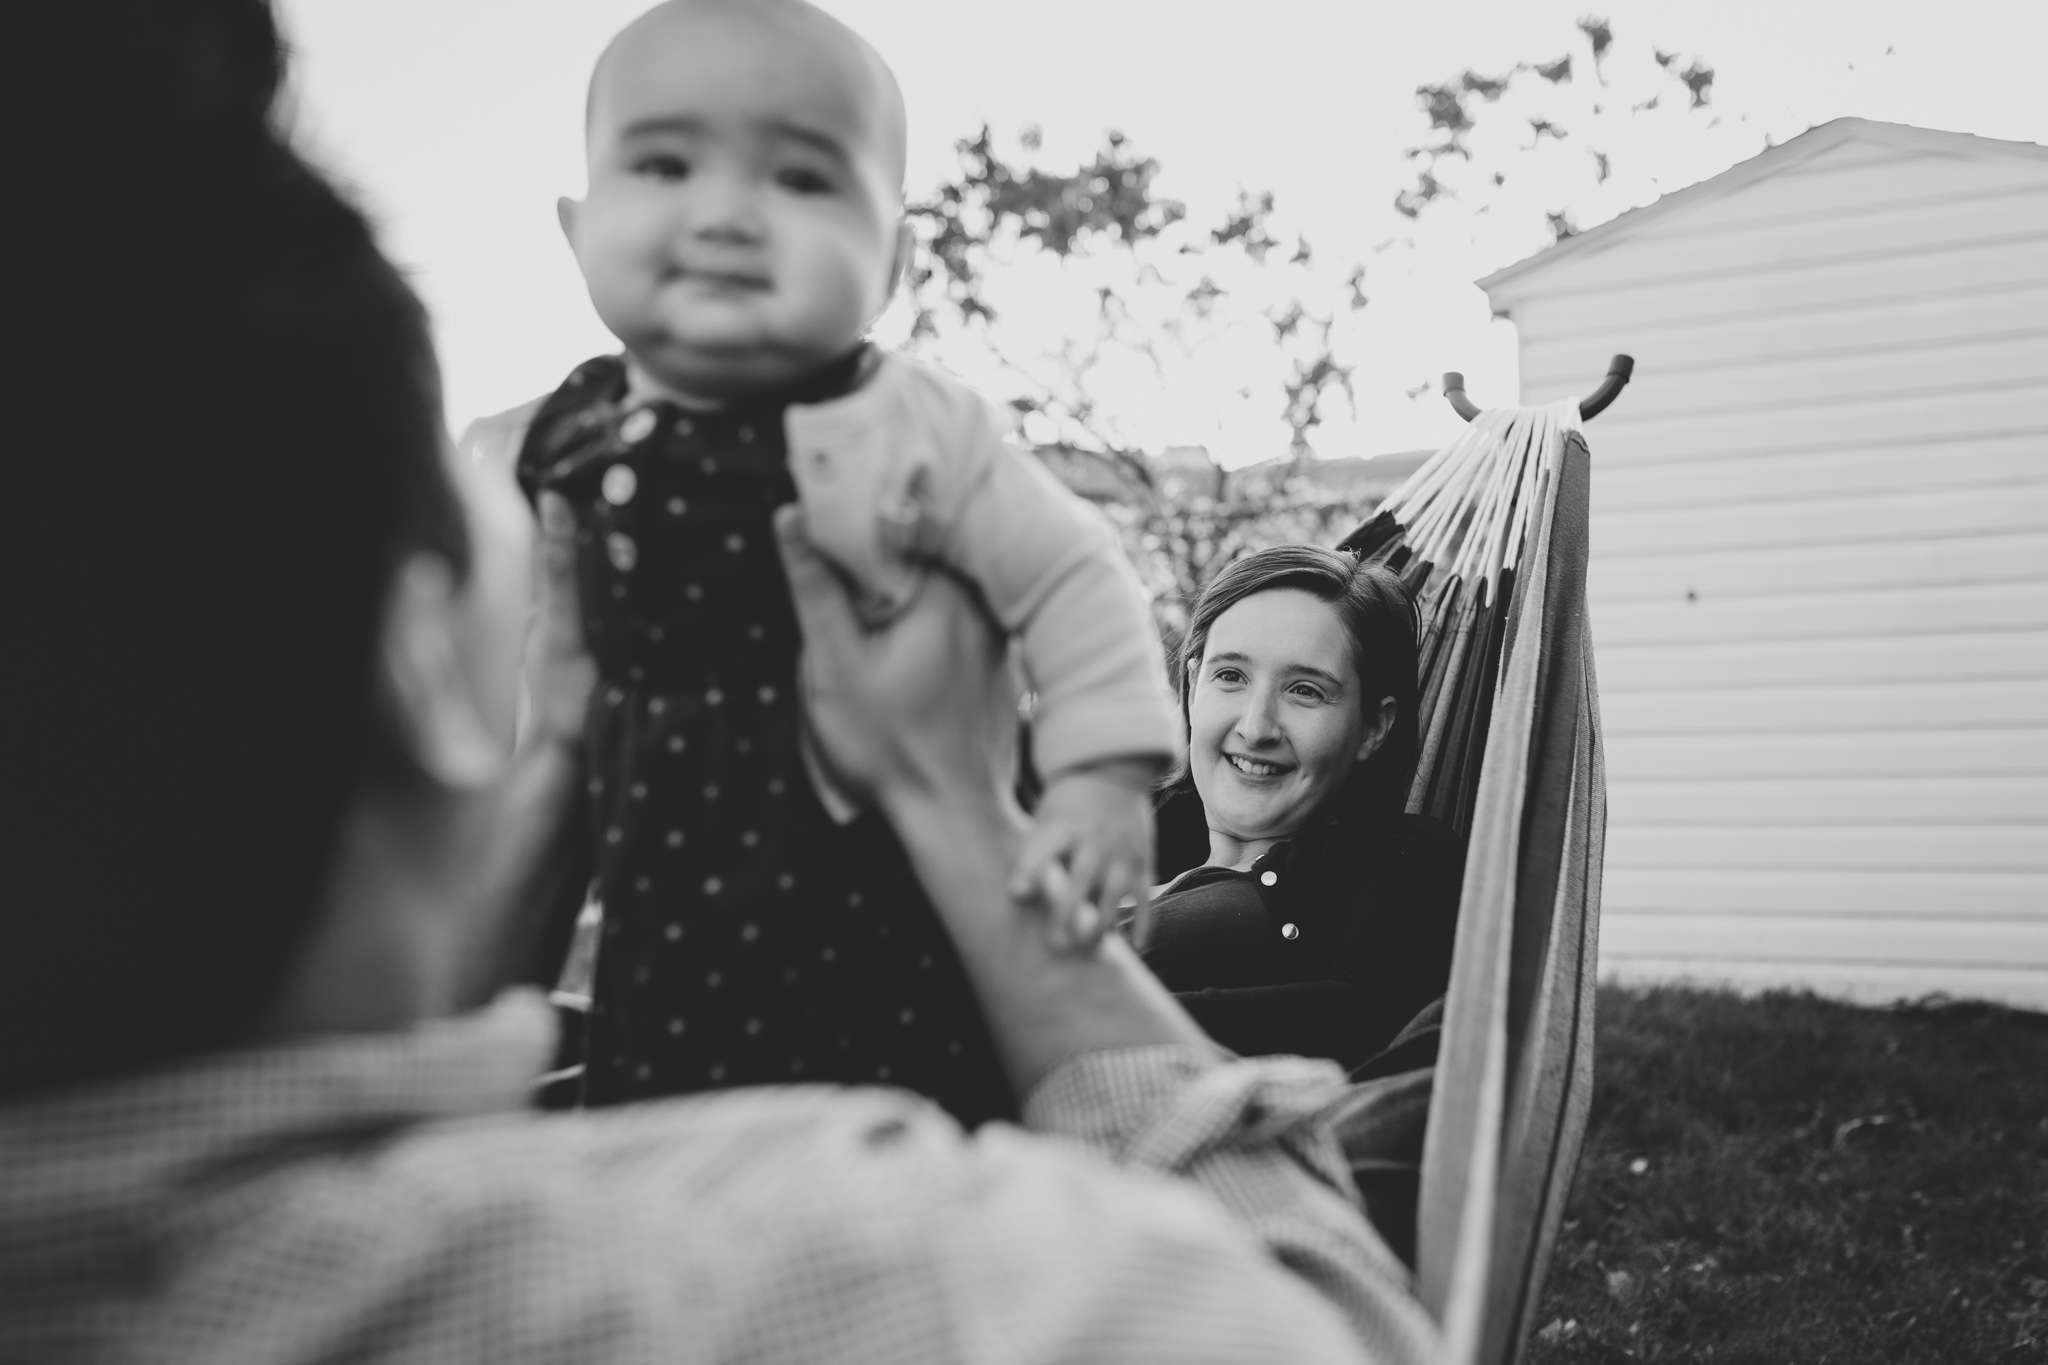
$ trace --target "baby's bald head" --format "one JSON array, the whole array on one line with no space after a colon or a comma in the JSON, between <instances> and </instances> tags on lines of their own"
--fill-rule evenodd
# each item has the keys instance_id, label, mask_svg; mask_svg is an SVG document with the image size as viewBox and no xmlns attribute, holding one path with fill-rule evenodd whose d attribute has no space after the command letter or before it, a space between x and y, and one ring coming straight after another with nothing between
<instances>
[{"instance_id":1,"label":"baby's bald head","mask_svg":"<svg viewBox=\"0 0 2048 1365\"><path fill-rule=\"evenodd\" d=\"M635 372L674 396L718 402L788 384L848 353L887 305L914 247L903 217L905 110L896 82L878 55L850 30L803 0L670 0L632 22L605 51L592 78L587 117L589 188L586 199L561 201L562 221L600 317L625 346Z\"/></svg>"},{"instance_id":2,"label":"baby's bald head","mask_svg":"<svg viewBox=\"0 0 2048 1365\"><path fill-rule=\"evenodd\" d=\"M607 46L593 71L586 106L587 137L591 148L660 101L663 88L701 68L697 61L674 61L675 57L716 54L740 65L771 69L786 78L754 86L753 95L770 104L780 92L812 118L827 118L850 151L870 156L894 197L901 198L907 151L906 109L899 85L882 57L854 31L805 0L667 0L628 24Z\"/></svg>"}]
</instances>

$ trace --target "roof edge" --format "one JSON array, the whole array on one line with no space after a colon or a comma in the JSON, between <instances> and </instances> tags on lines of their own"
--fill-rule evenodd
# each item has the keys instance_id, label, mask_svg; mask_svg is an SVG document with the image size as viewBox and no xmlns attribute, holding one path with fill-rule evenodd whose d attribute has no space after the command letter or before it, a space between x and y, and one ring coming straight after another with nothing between
<instances>
[{"instance_id":1,"label":"roof edge","mask_svg":"<svg viewBox=\"0 0 2048 1365\"><path fill-rule=\"evenodd\" d=\"M1667 217L1742 189L1851 140L1878 142L1921 153L2013 156L2048 161L2048 146L1843 116L1815 126L1699 182L1677 189L1478 279L1475 283L1491 296L1496 289L1537 271L1613 244Z\"/></svg>"}]
</instances>

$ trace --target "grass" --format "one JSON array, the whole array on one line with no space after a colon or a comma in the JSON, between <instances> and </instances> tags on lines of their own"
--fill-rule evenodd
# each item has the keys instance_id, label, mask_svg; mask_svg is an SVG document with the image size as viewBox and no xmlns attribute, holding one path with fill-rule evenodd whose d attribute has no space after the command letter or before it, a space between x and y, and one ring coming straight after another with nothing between
<instances>
[{"instance_id":1,"label":"grass","mask_svg":"<svg viewBox=\"0 0 2048 1365\"><path fill-rule=\"evenodd\" d=\"M2048 1015L1937 1001L1889 1010L1861 1009L1789 993L1746 999L1712 991L1602 989L1596 1087L1588 1139L1529 1354L1532 1365L1633 1361L1865 1365L1870 1362L2048 1362Z\"/></svg>"}]
</instances>

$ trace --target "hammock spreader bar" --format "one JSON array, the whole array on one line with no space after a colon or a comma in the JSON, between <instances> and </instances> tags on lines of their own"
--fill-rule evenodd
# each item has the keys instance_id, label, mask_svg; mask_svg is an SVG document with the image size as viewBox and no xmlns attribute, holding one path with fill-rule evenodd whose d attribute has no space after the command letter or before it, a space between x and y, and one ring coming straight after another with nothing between
<instances>
[{"instance_id":1,"label":"hammock spreader bar","mask_svg":"<svg viewBox=\"0 0 2048 1365\"><path fill-rule=\"evenodd\" d=\"M1583 1138L1590 1096L1599 899L1605 826L1604 764L1585 598L1590 457L1579 423L1611 403L1633 368L1623 355L1591 398L1530 409L1471 411L1459 376L1445 375L1446 393L1472 425L1420 468L1338 547L1390 566L1408 582L1421 615L1422 755L1407 807L1446 820L1469 840L1452 969L1424 1143L1417 1228L1418 1284L1425 1303L1439 1317L1455 1365L1502 1365L1523 1355Z\"/></svg>"}]
</instances>

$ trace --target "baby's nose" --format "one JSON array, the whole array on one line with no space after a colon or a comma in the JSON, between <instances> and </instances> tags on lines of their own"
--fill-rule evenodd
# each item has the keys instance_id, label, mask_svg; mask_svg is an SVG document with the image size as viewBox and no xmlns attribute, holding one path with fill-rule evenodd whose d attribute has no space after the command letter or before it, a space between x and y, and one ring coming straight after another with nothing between
<instances>
[{"instance_id":1,"label":"baby's nose","mask_svg":"<svg viewBox=\"0 0 2048 1365\"><path fill-rule=\"evenodd\" d=\"M741 187L707 187L691 213L690 228L692 235L704 240L750 243L760 240L765 234L765 222L759 210L758 198Z\"/></svg>"}]
</instances>

